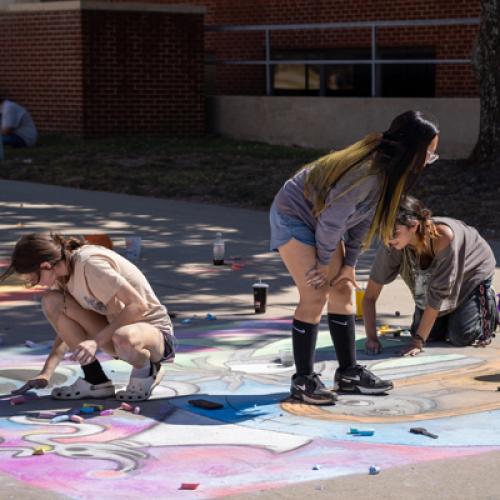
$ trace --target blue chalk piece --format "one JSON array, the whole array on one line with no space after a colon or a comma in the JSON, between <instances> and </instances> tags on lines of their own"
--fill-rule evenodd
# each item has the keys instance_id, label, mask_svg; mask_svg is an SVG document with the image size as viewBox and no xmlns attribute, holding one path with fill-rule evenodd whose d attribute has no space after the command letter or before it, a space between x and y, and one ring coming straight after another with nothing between
<instances>
[{"instance_id":1,"label":"blue chalk piece","mask_svg":"<svg viewBox=\"0 0 500 500\"><path fill-rule=\"evenodd\" d=\"M353 435L360 436L373 436L375 432L373 429L369 429L371 430L360 430L355 434Z\"/></svg>"},{"instance_id":2,"label":"blue chalk piece","mask_svg":"<svg viewBox=\"0 0 500 500\"><path fill-rule=\"evenodd\" d=\"M59 415L51 419L51 422L56 423L60 422L67 421L70 419L69 415Z\"/></svg>"},{"instance_id":3,"label":"blue chalk piece","mask_svg":"<svg viewBox=\"0 0 500 500\"><path fill-rule=\"evenodd\" d=\"M314 466L313 464L312 470L319 470L321 469L321 465L317 464L315 464Z\"/></svg>"},{"instance_id":4,"label":"blue chalk piece","mask_svg":"<svg viewBox=\"0 0 500 500\"><path fill-rule=\"evenodd\" d=\"M379 474L380 470L380 467L373 465L371 465L369 469L369 474L371 475L375 475Z\"/></svg>"},{"instance_id":5,"label":"blue chalk piece","mask_svg":"<svg viewBox=\"0 0 500 500\"><path fill-rule=\"evenodd\" d=\"M78 411L83 414L93 414L95 412L95 408L93 407L83 407Z\"/></svg>"},{"instance_id":6,"label":"blue chalk piece","mask_svg":"<svg viewBox=\"0 0 500 500\"><path fill-rule=\"evenodd\" d=\"M207 313L206 318L208 320L216 320L217 318L216 316L210 313Z\"/></svg>"},{"instance_id":7,"label":"blue chalk piece","mask_svg":"<svg viewBox=\"0 0 500 500\"><path fill-rule=\"evenodd\" d=\"M349 433L352 435L357 436L372 436L375 434L375 430L373 429L364 429L351 428Z\"/></svg>"},{"instance_id":8,"label":"blue chalk piece","mask_svg":"<svg viewBox=\"0 0 500 500\"><path fill-rule=\"evenodd\" d=\"M188 318L181 320L181 324L190 324L192 320Z\"/></svg>"}]
</instances>

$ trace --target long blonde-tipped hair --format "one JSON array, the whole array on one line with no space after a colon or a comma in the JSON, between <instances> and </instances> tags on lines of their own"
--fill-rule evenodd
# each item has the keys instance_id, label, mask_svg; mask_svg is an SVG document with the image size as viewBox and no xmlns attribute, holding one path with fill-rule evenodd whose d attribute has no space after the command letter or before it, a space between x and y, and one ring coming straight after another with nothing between
<instances>
[{"instance_id":1,"label":"long blonde-tipped hair","mask_svg":"<svg viewBox=\"0 0 500 500\"><path fill-rule=\"evenodd\" d=\"M425 165L427 149L431 141L439 132L436 122L424 117L420 111L408 111L394 118L387 132L369 134L361 140L344 149L329 154L304 167L309 169L305 183L305 196L313 202L313 214L318 218L326 206L326 201L329 191L342 176L368 159L372 163L364 176L380 173L382 177L382 186L372 222L363 243L364 248L369 247L375 235L386 244L392 236L394 225L400 201L418 178ZM364 177L362 176L338 197L342 196L362 181Z\"/></svg>"}]
</instances>

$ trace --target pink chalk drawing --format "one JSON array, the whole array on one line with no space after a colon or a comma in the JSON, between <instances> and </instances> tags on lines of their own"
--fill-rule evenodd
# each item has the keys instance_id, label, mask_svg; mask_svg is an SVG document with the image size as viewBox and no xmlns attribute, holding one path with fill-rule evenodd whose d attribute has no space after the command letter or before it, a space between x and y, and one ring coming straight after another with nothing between
<instances>
[{"instance_id":1,"label":"pink chalk drawing","mask_svg":"<svg viewBox=\"0 0 500 500\"><path fill-rule=\"evenodd\" d=\"M413 361L387 359L371 363L379 372L407 382L385 399L366 396L342 396L338 405L316 412L302 411L300 405L292 407L282 401L287 397L293 366L283 366L279 361L279 351L291 348L288 320L276 319L226 323L202 322L178 332L179 348L175 363L166 366L167 374L149 402L141 402L141 412L122 411L118 401L106 401L106 407L115 409L114 414L88 416L80 423L69 421L54 423L38 417L41 411L68 411L68 402L54 402L48 398L49 388L39 391L41 397L18 406L10 406L7 399L0 401L0 471L29 486L80 499L95 498L105 492L109 499L161 494L166 498L177 498L180 484L200 484L196 490L188 493L198 498L211 498L308 481L366 472L373 463L382 469L447 458L472 456L500 449L500 408L489 408L489 435L480 432L484 414L476 399L470 398L479 410L458 407L444 418L439 417L441 401L438 390L429 395L424 388L410 383L416 372L431 380L434 373L443 388L450 373L461 382L453 386L451 375L447 395L471 389L460 377L485 367L485 361L467 355L448 355L444 350ZM32 372L43 363L46 353L42 342L34 353L23 346L5 348L0 361L0 383L8 390L20 385L18 371ZM317 369L322 370L325 381L333 378L335 368L328 331L320 332ZM131 368L125 363L108 359L102 365L117 383L126 383ZM435 441L408 433L415 417L426 421L424 427L440 436ZM223 403L223 409L212 411L188 405L193 396ZM79 376L79 368L66 361L58 370L58 375L65 383ZM350 436L347 431L355 424L377 430L372 437ZM44 446L44 456L33 456L33 450ZM312 472L315 463L322 466Z\"/></svg>"}]
</instances>

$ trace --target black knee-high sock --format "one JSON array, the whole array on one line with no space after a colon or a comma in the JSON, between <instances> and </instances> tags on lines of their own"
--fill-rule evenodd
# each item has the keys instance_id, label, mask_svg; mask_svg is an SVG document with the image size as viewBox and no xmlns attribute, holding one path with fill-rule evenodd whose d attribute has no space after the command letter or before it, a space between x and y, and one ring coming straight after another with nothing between
<instances>
[{"instance_id":1,"label":"black knee-high sock","mask_svg":"<svg viewBox=\"0 0 500 500\"><path fill-rule=\"evenodd\" d=\"M109 380L103 370L101 365L97 359L91 363L86 365L82 365L81 367L83 371L84 375L84 379L88 382L94 385L106 382Z\"/></svg>"},{"instance_id":2,"label":"black knee-high sock","mask_svg":"<svg viewBox=\"0 0 500 500\"><path fill-rule=\"evenodd\" d=\"M318 325L303 322L294 318L292 328L292 338L294 358L296 367L296 371L298 375L309 375L313 373L314 365L315 350L318 332Z\"/></svg>"},{"instance_id":3,"label":"black knee-high sock","mask_svg":"<svg viewBox=\"0 0 500 500\"><path fill-rule=\"evenodd\" d=\"M339 366L341 371L352 366L356 365L355 329L355 316L329 313L328 316L328 321L331 337L334 345Z\"/></svg>"}]
</instances>

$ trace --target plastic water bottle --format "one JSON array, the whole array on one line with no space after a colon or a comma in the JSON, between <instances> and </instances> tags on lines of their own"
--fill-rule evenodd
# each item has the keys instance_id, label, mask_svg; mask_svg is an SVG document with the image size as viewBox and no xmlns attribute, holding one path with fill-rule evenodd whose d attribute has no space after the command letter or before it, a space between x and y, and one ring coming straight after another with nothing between
<instances>
[{"instance_id":1,"label":"plastic water bottle","mask_svg":"<svg viewBox=\"0 0 500 500\"><path fill-rule=\"evenodd\" d=\"M222 238L222 233L218 232L215 239L213 243L213 265L224 265L225 245L224 241Z\"/></svg>"}]
</instances>

